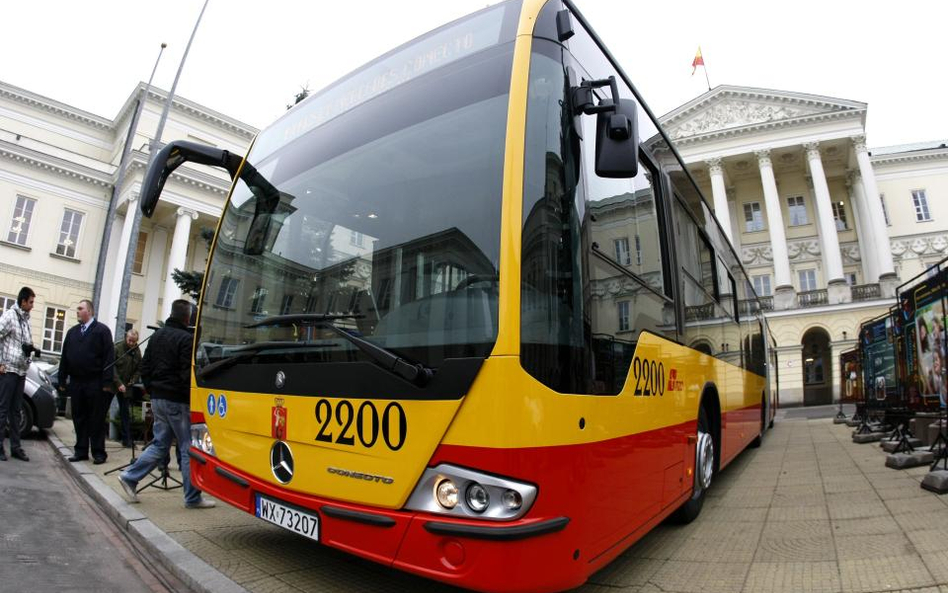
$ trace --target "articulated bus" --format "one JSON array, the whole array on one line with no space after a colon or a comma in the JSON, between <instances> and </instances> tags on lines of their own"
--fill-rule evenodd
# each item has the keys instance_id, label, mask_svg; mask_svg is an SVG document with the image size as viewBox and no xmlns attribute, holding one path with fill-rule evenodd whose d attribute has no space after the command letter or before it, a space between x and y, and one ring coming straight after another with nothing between
<instances>
[{"instance_id":1,"label":"articulated bus","mask_svg":"<svg viewBox=\"0 0 948 593\"><path fill-rule=\"evenodd\" d=\"M558 591L579 585L664 519L695 519L716 473L749 445L758 444L773 416L778 388L768 380L777 353L747 274L673 145L626 74L569 0L510 0L460 19L395 49L300 103L258 135L245 158L208 146L176 141L161 150L143 185L142 209L149 215L173 170L186 161L225 168L235 180L210 252L195 332L191 413L191 478L199 488L236 507L331 547L418 575L481 591Z\"/></svg>"}]
</instances>

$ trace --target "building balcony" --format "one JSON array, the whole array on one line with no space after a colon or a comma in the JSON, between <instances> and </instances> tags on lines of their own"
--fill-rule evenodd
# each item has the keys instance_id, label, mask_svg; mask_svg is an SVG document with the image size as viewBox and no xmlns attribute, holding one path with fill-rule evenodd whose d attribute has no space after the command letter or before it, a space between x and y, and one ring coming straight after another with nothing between
<instances>
[{"instance_id":1,"label":"building balcony","mask_svg":"<svg viewBox=\"0 0 948 593\"><path fill-rule=\"evenodd\" d=\"M852 299L854 302L859 301L863 301L877 299L881 298L881 288L878 283L872 284L856 285L852 286Z\"/></svg>"},{"instance_id":2,"label":"building balcony","mask_svg":"<svg viewBox=\"0 0 948 593\"><path fill-rule=\"evenodd\" d=\"M827 289L818 289L820 290L815 290L797 293L798 303L800 307L813 307L827 305L829 301Z\"/></svg>"}]
</instances>

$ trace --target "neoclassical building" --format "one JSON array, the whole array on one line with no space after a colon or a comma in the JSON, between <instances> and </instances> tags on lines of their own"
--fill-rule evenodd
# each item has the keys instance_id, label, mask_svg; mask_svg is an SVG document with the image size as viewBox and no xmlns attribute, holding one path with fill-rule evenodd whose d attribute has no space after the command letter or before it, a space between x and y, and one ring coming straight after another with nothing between
<instances>
[{"instance_id":1,"label":"neoclassical building","mask_svg":"<svg viewBox=\"0 0 948 593\"><path fill-rule=\"evenodd\" d=\"M661 118L737 251L764 306L778 345L782 402L788 404L828 402L839 390L838 354L854 346L858 324L884 313L894 303L896 288L948 254L948 148L942 141L884 148L868 148L865 133L866 103L800 93L720 85ZM203 229L215 229L230 183L225 174L206 167L182 166L170 177L153 218L144 220L137 236L132 237L134 212L152 138L168 94L155 88L148 93L135 134L129 134L132 117L145 90L143 84L134 89L114 119L105 118L0 82L0 304L8 307L23 284L37 291L33 339L47 353L58 354L78 300L91 297L110 203L118 204L109 237L98 319L114 327L123 270L130 243L137 244L126 321L141 329L166 317L171 301L181 294L169 277L174 269L203 271L207 250ZM161 140L188 139L243 153L256 133L250 125L176 96ZM127 138L132 150L124 176L119 165Z\"/></svg>"},{"instance_id":2,"label":"neoclassical building","mask_svg":"<svg viewBox=\"0 0 948 593\"><path fill-rule=\"evenodd\" d=\"M127 310L127 322L149 334L147 327L167 317L171 302L182 294L170 279L172 270L203 270L207 251L201 228L215 228L230 184L226 175L204 167L182 167L170 178L154 216L143 221L138 236L132 237L134 211L148 157L148 146L156 130L168 93L152 88L144 103L135 133L130 135L130 123L146 88L143 83L134 89L114 119L101 117L0 81L0 298L4 307L13 301L21 285L31 286L37 294L33 317L34 342L50 355L60 353L65 330L76 322L74 310L79 300L92 297L98 261L110 202L116 203L116 216L110 230L101 302L97 303L97 318L114 328L122 275L130 241L137 242ZM233 118L175 96L163 134L164 143L178 138L207 143L243 154L257 130ZM130 157L119 187L119 165L126 141L131 145Z\"/></svg>"},{"instance_id":3,"label":"neoclassical building","mask_svg":"<svg viewBox=\"0 0 948 593\"><path fill-rule=\"evenodd\" d=\"M801 93L721 85L660 118L737 251L758 294L762 296L767 317L778 344L781 399L784 403L828 403L839 391L838 354L855 346L858 325L889 310L898 286L948 255L948 146L944 141L869 149L865 132L867 103Z\"/></svg>"}]
</instances>

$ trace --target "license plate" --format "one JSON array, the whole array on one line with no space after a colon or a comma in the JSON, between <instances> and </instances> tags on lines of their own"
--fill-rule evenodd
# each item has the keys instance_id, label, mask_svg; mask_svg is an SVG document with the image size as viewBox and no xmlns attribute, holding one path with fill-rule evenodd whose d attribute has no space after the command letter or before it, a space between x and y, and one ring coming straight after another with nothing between
<instances>
[{"instance_id":1,"label":"license plate","mask_svg":"<svg viewBox=\"0 0 948 593\"><path fill-rule=\"evenodd\" d=\"M317 514L308 512L298 508L258 494L256 498L256 506L255 515L259 518L319 542L319 518Z\"/></svg>"}]
</instances>

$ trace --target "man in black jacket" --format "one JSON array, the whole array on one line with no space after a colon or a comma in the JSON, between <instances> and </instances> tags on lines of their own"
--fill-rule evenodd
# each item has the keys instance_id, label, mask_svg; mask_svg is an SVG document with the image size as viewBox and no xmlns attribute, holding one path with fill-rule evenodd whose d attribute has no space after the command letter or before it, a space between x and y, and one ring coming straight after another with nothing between
<instances>
[{"instance_id":1,"label":"man in black jacket","mask_svg":"<svg viewBox=\"0 0 948 593\"><path fill-rule=\"evenodd\" d=\"M76 308L79 323L68 331L64 339L58 374L58 389L71 397L73 421L76 435L75 453L68 460L72 462L88 459L90 446L95 465L104 463L107 457L105 446L105 427L107 407L111 399L109 389L112 385L114 352L110 328L94 319L94 307L91 301L83 299Z\"/></svg>"},{"instance_id":2,"label":"man in black jacket","mask_svg":"<svg viewBox=\"0 0 948 593\"><path fill-rule=\"evenodd\" d=\"M182 452L180 461L186 509L215 507L214 501L203 499L201 491L191 483L189 457L186 452L190 445L190 376L193 336L188 327L192 304L185 300L175 300L172 305L171 316L166 320L165 325L153 335L142 362L141 374L146 390L150 395L154 417L154 439L138 460L119 476L119 481L131 501L137 502L137 484L167 458L173 438L177 440Z\"/></svg>"}]
</instances>

